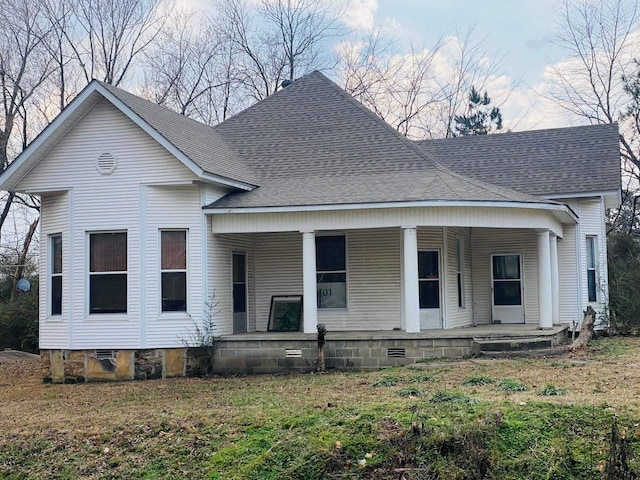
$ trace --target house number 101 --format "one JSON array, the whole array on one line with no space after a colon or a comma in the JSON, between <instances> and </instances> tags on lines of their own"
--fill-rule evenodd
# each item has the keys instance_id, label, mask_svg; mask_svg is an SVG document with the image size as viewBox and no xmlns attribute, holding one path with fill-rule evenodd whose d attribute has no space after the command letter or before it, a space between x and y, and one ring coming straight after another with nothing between
<instances>
[{"instance_id":1,"label":"house number 101","mask_svg":"<svg viewBox=\"0 0 640 480\"><path fill-rule=\"evenodd\" d=\"M323 297L331 297L332 295L332 289L330 288L326 289L326 288L324 289L320 289L320 295Z\"/></svg>"}]
</instances>

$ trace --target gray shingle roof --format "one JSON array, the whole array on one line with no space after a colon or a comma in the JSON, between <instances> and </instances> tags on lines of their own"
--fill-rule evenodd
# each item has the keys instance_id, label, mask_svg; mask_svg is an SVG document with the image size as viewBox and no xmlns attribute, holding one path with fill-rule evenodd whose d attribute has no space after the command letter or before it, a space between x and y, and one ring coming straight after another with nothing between
<instances>
[{"instance_id":1,"label":"gray shingle roof","mask_svg":"<svg viewBox=\"0 0 640 480\"><path fill-rule=\"evenodd\" d=\"M535 197L461 176L445 168L411 141L402 136L319 72L314 72L213 128L241 158L245 164L263 179L260 187L252 191L228 195L209 206L225 208L320 205L355 203L448 200L551 203Z\"/></svg>"},{"instance_id":2,"label":"gray shingle roof","mask_svg":"<svg viewBox=\"0 0 640 480\"><path fill-rule=\"evenodd\" d=\"M253 170L246 166L238 155L228 147L219 135L209 126L186 117L161 106L103 82L98 82L133 111L168 141L207 173L228 179L253 185L258 185L259 179Z\"/></svg>"},{"instance_id":3,"label":"gray shingle roof","mask_svg":"<svg viewBox=\"0 0 640 480\"><path fill-rule=\"evenodd\" d=\"M422 149L450 169L470 177L533 195L550 196L577 193L615 191L620 189L621 182L618 128L616 124L606 124L477 136L422 141L418 143Z\"/></svg>"}]
</instances>

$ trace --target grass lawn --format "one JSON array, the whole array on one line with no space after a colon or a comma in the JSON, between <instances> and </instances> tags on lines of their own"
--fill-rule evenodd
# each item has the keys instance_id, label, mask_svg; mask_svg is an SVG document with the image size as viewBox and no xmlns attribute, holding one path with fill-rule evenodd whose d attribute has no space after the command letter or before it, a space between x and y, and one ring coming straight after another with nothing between
<instances>
[{"instance_id":1,"label":"grass lawn","mask_svg":"<svg viewBox=\"0 0 640 480\"><path fill-rule=\"evenodd\" d=\"M502 479L602 479L614 415L631 449L640 451L640 339L620 338L595 341L586 352L545 358L435 362L380 371L298 375L221 377L100 384L58 385L42 384L35 365L12 363L0 364L0 478L149 478L272 479L302 478L445 479L483 478Z\"/></svg>"}]
</instances>

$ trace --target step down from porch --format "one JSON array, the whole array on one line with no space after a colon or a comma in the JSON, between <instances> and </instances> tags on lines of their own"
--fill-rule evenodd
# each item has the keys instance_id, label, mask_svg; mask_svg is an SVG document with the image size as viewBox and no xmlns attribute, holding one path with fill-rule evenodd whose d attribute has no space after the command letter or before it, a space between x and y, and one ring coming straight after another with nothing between
<instances>
[{"instance_id":1,"label":"step down from porch","mask_svg":"<svg viewBox=\"0 0 640 480\"><path fill-rule=\"evenodd\" d=\"M534 337L536 338L516 339L488 340L474 340L472 347L472 355L480 355L484 353L508 352L550 348L553 346L552 339L548 337Z\"/></svg>"}]
</instances>

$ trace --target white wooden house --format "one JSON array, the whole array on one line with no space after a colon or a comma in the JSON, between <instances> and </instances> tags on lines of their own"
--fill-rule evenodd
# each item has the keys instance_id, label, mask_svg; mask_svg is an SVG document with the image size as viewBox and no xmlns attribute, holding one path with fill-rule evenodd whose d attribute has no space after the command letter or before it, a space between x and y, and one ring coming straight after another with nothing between
<instances>
[{"instance_id":1,"label":"white wooden house","mask_svg":"<svg viewBox=\"0 0 640 480\"><path fill-rule=\"evenodd\" d=\"M514 326L556 336L567 326L580 321L587 303L603 312L607 298L605 211L620 201L620 169L617 125L603 125L418 142L406 139L316 71L215 127L203 125L124 91L96 81L89 84L0 177L1 189L40 195L42 202L40 273L40 348L54 382L71 379L121 379L184 374L188 365L184 343L208 315L207 301L215 292L218 345L216 364L219 371L274 371L286 368L313 369L317 323L327 326L328 364L338 367L383 366L434 356L469 354L472 341L484 326L493 326L493 336ZM301 314L290 329L275 325L274 296L300 303Z\"/></svg>"}]
</instances>

